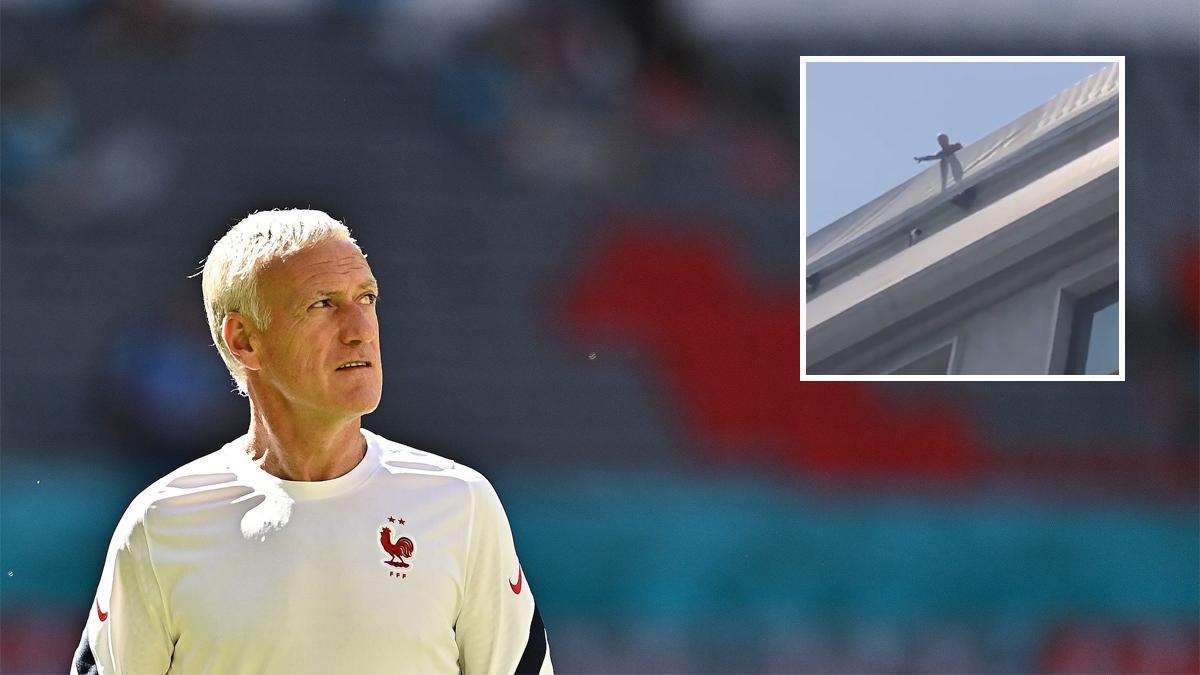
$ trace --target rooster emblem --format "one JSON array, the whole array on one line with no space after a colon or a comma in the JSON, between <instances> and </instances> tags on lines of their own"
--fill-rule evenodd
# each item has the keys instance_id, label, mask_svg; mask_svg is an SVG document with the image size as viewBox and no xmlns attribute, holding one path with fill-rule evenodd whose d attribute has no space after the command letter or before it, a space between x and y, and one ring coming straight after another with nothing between
<instances>
[{"instance_id":1,"label":"rooster emblem","mask_svg":"<svg viewBox=\"0 0 1200 675\"><path fill-rule=\"evenodd\" d=\"M389 554L391 558L382 562L388 565L399 568L407 568L411 566L403 560L407 558L413 556L414 545L411 539L402 536L393 542L391 538L392 533L390 528L385 526L381 528L379 541L384 551Z\"/></svg>"}]
</instances>

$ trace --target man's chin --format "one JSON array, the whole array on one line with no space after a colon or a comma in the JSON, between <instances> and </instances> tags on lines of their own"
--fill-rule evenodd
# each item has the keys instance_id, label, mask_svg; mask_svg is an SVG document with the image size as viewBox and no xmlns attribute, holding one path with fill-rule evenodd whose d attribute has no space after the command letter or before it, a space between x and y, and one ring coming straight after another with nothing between
<instances>
[{"instance_id":1,"label":"man's chin","mask_svg":"<svg viewBox=\"0 0 1200 675\"><path fill-rule=\"evenodd\" d=\"M357 417L369 414L377 409L381 400L381 394L378 388L364 387L357 387L350 391L330 392L331 396L326 401L326 405L331 412L335 410L340 411L338 416Z\"/></svg>"},{"instance_id":2,"label":"man's chin","mask_svg":"<svg viewBox=\"0 0 1200 675\"><path fill-rule=\"evenodd\" d=\"M352 396L342 401L344 408L349 411L358 416L366 415L375 411L380 404L381 398L376 392L374 395L368 394L361 396Z\"/></svg>"}]
</instances>

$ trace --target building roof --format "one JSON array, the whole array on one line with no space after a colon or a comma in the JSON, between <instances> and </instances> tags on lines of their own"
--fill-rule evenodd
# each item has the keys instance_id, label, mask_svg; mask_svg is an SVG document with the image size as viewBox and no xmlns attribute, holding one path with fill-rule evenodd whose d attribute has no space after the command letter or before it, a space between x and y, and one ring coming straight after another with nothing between
<instances>
[{"instance_id":1,"label":"building roof","mask_svg":"<svg viewBox=\"0 0 1200 675\"><path fill-rule=\"evenodd\" d=\"M1013 164L1053 139L1102 112L1116 109L1119 90L1118 63L1113 63L1062 92L1049 101L959 151L956 155L963 167L963 178L955 187L965 189ZM942 189L940 168L934 162L931 167L816 232L806 239L806 273L810 275L851 256L873 241L873 236L891 232L895 223L908 216L932 207L958 192Z\"/></svg>"},{"instance_id":2,"label":"building roof","mask_svg":"<svg viewBox=\"0 0 1200 675\"><path fill-rule=\"evenodd\" d=\"M1083 231L1118 211L1120 139L1114 137L1074 160L1052 170L992 202L965 215L958 225L935 233L919 246L908 247L806 302L806 355L812 364L864 340L1000 272ZM1113 220L1113 246L1117 233Z\"/></svg>"}]
</instances>

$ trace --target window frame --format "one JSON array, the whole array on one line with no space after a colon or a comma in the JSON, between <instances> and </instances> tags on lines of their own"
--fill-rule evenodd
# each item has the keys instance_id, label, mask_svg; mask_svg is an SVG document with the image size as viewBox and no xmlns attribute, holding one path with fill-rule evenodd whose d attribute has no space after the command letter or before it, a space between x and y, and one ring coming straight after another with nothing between
<instances>
[{"instance_id":1,"label":"window frame","mask_svg":"<svg viewBox=\"0 0 1200 675\"><path fill-rule=\"evenodd\" d=\"M1080 375L1085 374L1091 339L1092 327L1095 314L1102 309L1119 303L1119 283L1113 282L1107 286L1075 301L1072 313L1072 321L1068 342L1065 374Z\"/></svg>"}]
</instances>

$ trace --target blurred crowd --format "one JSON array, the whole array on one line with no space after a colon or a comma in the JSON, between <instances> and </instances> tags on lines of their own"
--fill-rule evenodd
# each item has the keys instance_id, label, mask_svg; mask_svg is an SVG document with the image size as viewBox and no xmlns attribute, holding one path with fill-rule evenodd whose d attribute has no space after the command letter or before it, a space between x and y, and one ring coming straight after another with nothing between
<instances>
[{"instance_id":1,"label":"blurred crowd","mask_svg":"<svg viewBox=\"0 0 1200 675\"><path fill-rule=\"evenodd\" d=\"M3 631L1 667L7 672L61 671L78 639L113 523L134 493L156 477L242 433L248 416L210 342L194 271L222 230L253 209L312 205L348 221L381 280L385 400L364 426L484 470L503 497L562 672L1194 672L1200 667L1197 515L1198 325L1197 36L1148 39L1138 26L1196 25L1198 9L1186 3L1157 2L1121 31L1056 15L1029 31L1032 4L1016 2L1011 24L989 15L991 36L940 3L915 3L911 11L938 31L849 20L836 3L748 3L775 21L752 21L715 2L582 2L323 0L73 0L4 3L0 104L0 209L3 253ZM865 53L1126 54L1126 383L799 383L798 55ZM1098 2L1096 16L1121 19L1116 3Z\"/></svg>"}]
</instances>

